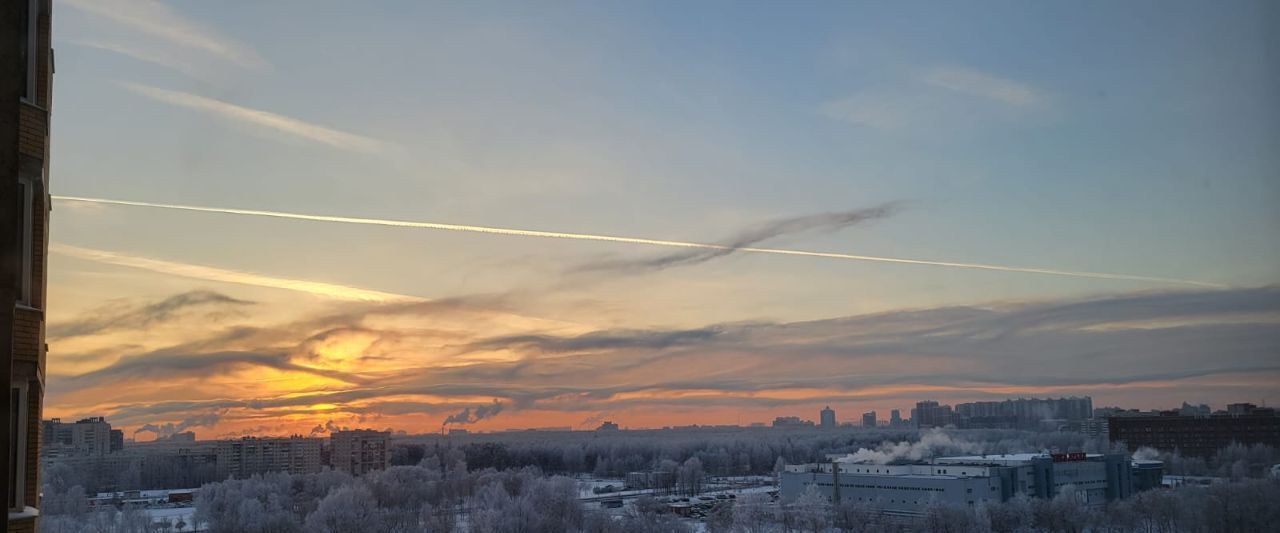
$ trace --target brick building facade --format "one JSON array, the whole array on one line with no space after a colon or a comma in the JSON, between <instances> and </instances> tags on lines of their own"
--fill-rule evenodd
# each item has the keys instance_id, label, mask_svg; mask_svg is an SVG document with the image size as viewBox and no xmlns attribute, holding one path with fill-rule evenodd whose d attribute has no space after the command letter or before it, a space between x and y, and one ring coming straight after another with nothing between
<instances>
[{"instance_id":1,"label":"brick building facade","mask_svg":"<svg viewBox=\"0 0 1280 533\"><path fill-rule=\"evenodd\" d=\"M49 127L53 66L53 54L51 46L51 0L11 0L0 7L0 26L4 41L0 46L0 223L0 353L4 353L3 375L11 384L4 421L9 433L4 445L6 482L4 491L9 511L7 525L9 531L35 531L39 505L39 459L42 404L45 381L45 325L47 233L49 211L48 180Z\"/></svg>"}]
</instances>

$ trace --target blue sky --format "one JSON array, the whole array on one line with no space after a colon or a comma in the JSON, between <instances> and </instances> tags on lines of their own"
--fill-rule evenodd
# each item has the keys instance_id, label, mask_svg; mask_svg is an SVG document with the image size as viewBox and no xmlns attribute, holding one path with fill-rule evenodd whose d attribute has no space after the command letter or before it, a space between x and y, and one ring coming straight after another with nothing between
<instances>
[{"instance_id":1,"label":"blue sky","mask_svg":"<svg viewBox=\"0 0 1280 533\"><path fill-rule=\"evenodd\" d=\"M57 69L52 189L58 195L712 242L764 220L904 202L895 216L841 230L786 235L766 245L820 251L1188 279L1237 288L1263 287L1280 281L1280 126L1275 95L1280 93L1280 10L1265 2L992 2L975 5L833 3L469 3L282 1L237 3L67 0L56 12ZM181 291L209 288L261 303L252 316L258 324L328 311L335 302L257 285L171 275L175 263L432 298L520 293L505 311L596 328L680 328L743 320L794 321L932 307L1084 298L1189 286L862 262L737 254L691 268L577 284L563 273L586 260L662 253L637 246L341 225L62 202L54 213L53 242L83 251L54 256L51 320L70 320L107 302L156 300ZM91 364L65 367L68 374L90 371L119 357L114 338L66 350L112 353ZM168 262L150 270L92 259L83 249Z\"/></svg>"}]
</instances>

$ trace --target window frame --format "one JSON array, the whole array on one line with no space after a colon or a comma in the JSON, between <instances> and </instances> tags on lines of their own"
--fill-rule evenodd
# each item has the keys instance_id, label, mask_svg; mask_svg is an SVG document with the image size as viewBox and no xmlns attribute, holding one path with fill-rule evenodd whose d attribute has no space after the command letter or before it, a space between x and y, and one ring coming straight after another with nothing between
<instances>
[{"instance_id":1,"label":"window frame","mask_svg":"<svg viewBox=\"0 0 1280 533\"><path fill-rule=\"evenodd\" d=\"M22 44L25 56L24 75L24 92L20 100L30 104L37 105L37 56L39 28L38 24L41 5L41 0L18 0L26 4L27 14L24 30L25 34Z\"/></svg>"},{"instance_id":2,"label":"window frame","mask_svg":"<svg viewBox=\"0 0 1280 533\"><path fill-rule=\"evenodd\" d=\"M22 203L21 214L22 235L21 250L22 257L18 301L19 305L30 308L35 308L33 289L34 249L34 221L35 180L20 174L18 181L20 189L19 197Z\"/></svg>"},{"instance_id":3,"label":"window frame","mask_svg":"<svg viewBox=\"0 0 1280 533\"><path fill-rule=\"evenodd\" d=\"M11 457L6 459L12 461L10 472L12 479L7 481L10 485L11 499L7 504L10 513L21 513L26 511L25 491L26 463L26 444L28 431L27 422L27 414L29 403L29 384L25 381L11 384L11 397L16 392L18 396L17 401L12 403L11 409L17 408L17 413L11 413L13 417L9 431Z\"/></svg>"}]
</instances>

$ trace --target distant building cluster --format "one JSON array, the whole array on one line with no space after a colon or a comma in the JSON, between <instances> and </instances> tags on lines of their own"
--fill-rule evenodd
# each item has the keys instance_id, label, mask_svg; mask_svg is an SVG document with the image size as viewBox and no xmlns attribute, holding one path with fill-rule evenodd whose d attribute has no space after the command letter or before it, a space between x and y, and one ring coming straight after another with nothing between
<instances>
[{"instance_id":1,"label":"distant building cluster","mask_svg":"<svg viewBox=\"0 0 1280 533\"><path fill-rule=\"evenodd\" d=\"M290 437L244 437L237 439L197 441L195 432L186 431L160 437L150 442L133 444L126 450L122 431L115 429L102 417L90 417L68 424L56 418L42 422L44 438L41 456L45 462L57 462L88 471L120 472L139 464L145 468L153 462L157 465L191 471L206 469L220 479L231 477L241 478L272 472L298 474L315 473L328 466L357 475L388 468L390 461L390 432L365 429L334 431L328 439L295 435Z\"/></svg>"},{"instance_id":2,"label":"distant building cluster","mask_svg":"<svg viewBox=\"0 0 1280 533\"><path fill-rule=\"evenodd\" d=\"M1069 486L1074 487L1086 504L1099 505L1159 486L1164 466L1158 461L1134 461L1122 454L1089 454L1077 453L1041 453L948 457L913 464L887 465L855 462L851 456L832 457L830 462L787 465L780 475L780 495L785 500L793 500L812 487L835 502L848 501L867 502L893 514L923 515L930 505L938 502L970 507L986 503L1006 501L1018 495L1036 498L1052 498Z\"/></svg>"},{"instance_id":3,"label":"distant building cluster","mask_svg":"<svg viewBox=\"0 0 1280 533\"><path fill-rule=\"evenodd\" d=\"M1078 425L1082 421L1093 417L1092 398L1086 396L1082 397L1049 398L1045 399L1025 398L957 404L954 408L931 401L918 402L911 414L917 428L924 428L954 426L960 428L983 429L1053 429L1072 424Z\"/></svg>"},{"instance_id":4,"label":"distant building cluster","mask_svg":"<svg viewBox=\"0 0 1280 533\"><path fill-rule=\"evenodd\" d=\"M937 428L950 426L965 429L1022 429L1026 430L1065 429L1085 431L1093 415L1092 398L1083 397L1012 399L997 401L962 403L954 407L930 400L917 402L909 418L903 418L901 409L891 409L888 421L881 420L877 411L866 412L861 415L860 428ZM837 421L836 411L826 405L819 413L818 429L833 429L843 426L853 426L852 421L842 424ZM814 422L795 416L779 416L771 423L774 428L802 428L815 427ZM1094 428L1094 435L1105 434L1106 430Z\"/></svg>"},{"instance_id":5,"label":"distant building cluster","mask_svg":"<svg viewBox=\"0 0 1280 533\"><path fill-rule=\"evenodd\" d=\"M799 417L793 416L781 416L776 418L772 423L773 428L798 428L807 427L811 428L815 426L814 422L810 420L804 420ZM834 412L832 412L832 416L834 417Z\"/></svg>"}]
</instances>

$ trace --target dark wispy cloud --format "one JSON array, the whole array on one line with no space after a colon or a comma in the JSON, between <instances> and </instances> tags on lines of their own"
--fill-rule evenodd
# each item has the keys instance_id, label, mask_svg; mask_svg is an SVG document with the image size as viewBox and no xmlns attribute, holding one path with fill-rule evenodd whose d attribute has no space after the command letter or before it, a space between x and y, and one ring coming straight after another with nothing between
<instances>
[{"instance_id":1,"label":"dark wispy cloud","mask_svg":"<svg viewBox=\"0 0 1280 533\"><path fill-rule=\"evenodd\" d=\"M103 368L74 376L51 376L50 393L66 392L114 383L172 378L185 378L206 377L228 373L236 370L260 368L299 372L354 383L363 381L358 375L320 368L311 367L293 362L291 352L265 350L260 352L236 351L201 353L183 353L167 349L125 357Z\"/></svg>"},{"instance_id":2,"label":"dark wispy cloud","mask_svg":"<svg viewBox=\"0 0 1280 533\"><path fill-rule=\"evenodd\" d=\"M159 301L138 305L133 305L125 303L106 306L82 315L71 321L49 325L47 335L52 338L63 338L90 335L111 331L142 329L170 321L176 318L184 311L196 308L204 308L216 310L225 310L252 305L254 302L238 299L216 292L204 290L197 290L174 295Z\"/></svg>"},{"instance_id":3,"label":"dark wispy cloud","mask_svg":"<svg viewBox=\"0 0 1280 533\"><path fill-rule=\"evenodd\" d=\"M573 335L543 333L495 336L452 345L454 356L508 351L522 357L438 365L408 361L404 367L386 371L354 373L312 368L305 348L322 332L357 326L361 335L400 337L403 331L371 329L362 317L443 311L415 306L376 306L274 328L228 334L217 341L190 342L185 349L199 345L199 353L174 349L126 358L104 369L74 377L52 376L51 394L71 388L109 387L138 378L207 376L235 368L259 367L312 373L348 382L347 388L269 397L127 403L115 406L110 414L118 419L141 421L228 409L240 416L305 414L308 406L325 403L348 415L439 414L449 423L466 423L491 417L504 409L535 409L582 413L619 412L639 407L776 406L823 401L863 401L903 394L902 390L952 391L970 396L996 397L1010 390L1124 390L1131 394L1199 379L1197 390L1220 390L1227 394L1259 394L1257 380L1280 379L1280 287L1246 289L1131 293L1080 299L918 309L799 322L728 323L688 329L603 330ZM495 403L478 405L449 398L495 397ZM219 345L234 345L238 350L216 351ZM777 391L809 391L800 395Z\"/></svg>"},{"instance_id":4,"label":"dark wispy cloud","mask_svg":"<svg viewBox=\"0 0 1280 533\"><path fill-rule=\"evenodd\" d=\"M600 331L569 337L546 335L514 335L491 338L474 342L465 347L466 351L493 349L528 349L537 351L558 353L626 349L666 349L674 346L703 343L725 332L725 326L710 326L696 329L662 331L634 330Z\"/></svg>"},{"instance_id":5,"label":"dark wispy cloud","mask_svg":"<svg viewBox=\"0 0 1280 533\"><path fill-rule=\"evenodd\" d=\"M865 222L889 217L899 211L900 203L888 203L875 207L839 212L824 213L779 219L748 228L719 243L717 248L688 248L657 256L635 259L611 259L591 262L578 266L573 270L581 272L643 273L699 264L745 250L754 245L773 238L811 231L834 231Z\"/></svg>"}]
</instances>

